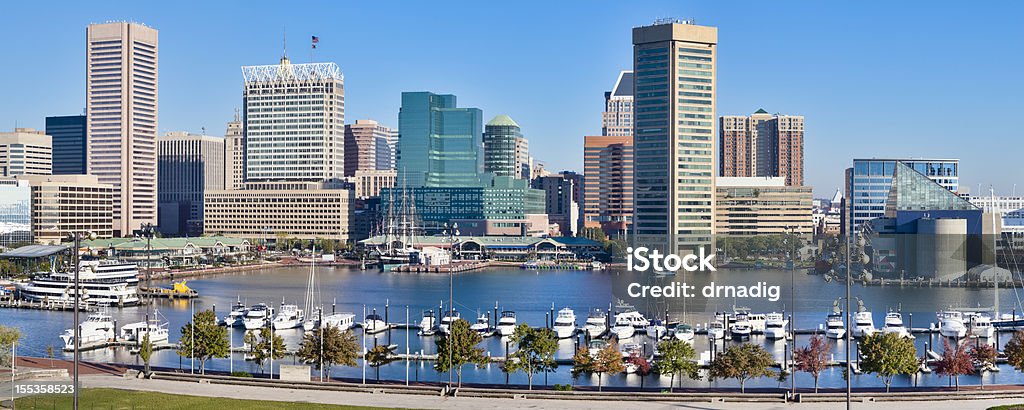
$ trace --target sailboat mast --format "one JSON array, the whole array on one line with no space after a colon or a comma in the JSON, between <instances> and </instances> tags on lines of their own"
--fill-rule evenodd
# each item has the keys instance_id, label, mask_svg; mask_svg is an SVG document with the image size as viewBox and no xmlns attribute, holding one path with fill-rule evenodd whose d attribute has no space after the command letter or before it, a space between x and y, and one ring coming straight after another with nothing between
<instances>
[{"instance_id":1,"label":"sailboat mast","mask_svg":"<svg viewBox=\"0 0 1024 410\"><path fill-rule=\"evenodd\" d=\"M995 215L996 205L994 193L994 188L990 185L990 194L991 204L989 211L992 215L992 225L993 241L992 245L993 249L993 262L992 266L994 285L994 305L993 320L999 320L999 284L998 259L996 230L997 228Z\"/></svg>"}]
</instances>

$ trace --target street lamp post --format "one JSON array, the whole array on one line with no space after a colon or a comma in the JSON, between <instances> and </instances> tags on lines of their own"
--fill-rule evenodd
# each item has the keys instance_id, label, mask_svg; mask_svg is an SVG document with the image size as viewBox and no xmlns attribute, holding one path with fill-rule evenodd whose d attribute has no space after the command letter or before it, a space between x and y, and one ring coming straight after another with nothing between
<instances>
[{"instance_id":1,"label":"street lamp post","mask_svg":"<svg viewBox=\"0 0 1024 410\"><path fill-rule=\"evenodd\" d=\"M69 234L74 246L72 250L72 264L74 285L73 318L74 323L73 344L74 355L73 372L73 408L76 410L79 408L79 381L80 347L81 329L79 316L80 312L80 295L81 291L80 284L80 258L79 253L82 238L94 239L96 235L92 232L88 231L86 232L76 232Z\"/></svg>"},{"instance_id":2,"label":"street lamp post","mask_svg":"<svg viewBox=\"0 0 1024 410\"><path fill-rule=\"evenodd\" d=\"M453 349L454 347L453 340L454 316L453 291L454 261L455 253L455 242L460 234L458 230L458 224L454 223L450 226L445 222L444 227L443 235L446 236L449 244L450 257L448 266L449 274L449 330L448 334L449 348L449 377L448 388L451 389L452 381Z\"/></svg>"}]
</instances>

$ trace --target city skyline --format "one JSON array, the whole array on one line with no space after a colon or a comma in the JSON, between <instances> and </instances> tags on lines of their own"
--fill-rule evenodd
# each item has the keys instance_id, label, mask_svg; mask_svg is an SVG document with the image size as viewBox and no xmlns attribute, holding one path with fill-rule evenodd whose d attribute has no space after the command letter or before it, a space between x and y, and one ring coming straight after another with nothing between
<instances>
[{"instance_id":1,"label":"city skyline","mask_svg":"<svg viewBox=\"0 0 1024 410\"><path fill-rule=\"evenodd\" d=\"M27 78L4 86L12 97L0 103L0 129L10 130L17 126L44 129L45 116L80 114L85 105L85 27L90 23L121 19L140 21L161 32L160 134L173 130L220 130L241 104L240 66L272 62L281 55L281 35L287 31L289 56L299 64L309 60L309 35L319 35L321 42L313 57L317 62L336 62L346 75L347 113L350 119L375 119L388 126L396 126L401 90L459 94L462 105L482 108L486 119L503 112L515 118L531 138L533 156L553 170L582 170L582 155L557 155L567 151L582 153L583 136L600 134L603 93L607 91L609 78L630 67L630 30L664 16L695 17L698 24L719 27L721 50L717 115L745 115L762 106L807 118L806 181L820 198L842 186L843 171L857 157L958 157L964 167L960 185L974 193L979 185L994 184L998 193L1011 193L1014 150L992 149L1011 142L1013 128L971 119L1014 114L1013 98L1024 86L1009 80L1021 57L1002 54L1023 31L1010 20L1017 3L982 10L953 7L920 9L912 5L886 4L886 13L837 5L794 3L766 10L757 5L729 11L709 4L646 3L639 5L572 3L552 5L548 16L511 9L502 18L527 23L536 28L512 33L479 33L465 37L464 49L450 47L437 54L433 36L410 36L424 19L444 23L435 39L472 33L494 5L476 9L405 4L401 6L329 5L337 14L285 10L270 17L224 5L204 4L189 8L189 20L169 6L114 3L89 7L70 5L53 10L46 25L31 27L17 19L0 32L25 39L10 46L12 55L35 63L2 67L4 78ZM521 56L518 61L474 58L478 49L496 43ZM986 73L969 77L964 87L939 87L966 70ZM986 59L947 59L943 50L967 50ZM362 36L358 33L382 21L388 22L377 36ZM585 20L602 20L602 29L562 30L580 27ZM954 146L933 141L958 141L966 137L986 143ZM31 14L32 5L11 5L12 15ZM755 27L766 16L776 20L770 32ZM546 71L530 69L539 60L552 62ZM951 24L971 25L972 31L945 30ZM354 14L367 16L337 24L339 16ZM382 58L353 58L375 49ZM539 99L535 93L555 87L559 91Z\"/></svg>"}]
</instances>

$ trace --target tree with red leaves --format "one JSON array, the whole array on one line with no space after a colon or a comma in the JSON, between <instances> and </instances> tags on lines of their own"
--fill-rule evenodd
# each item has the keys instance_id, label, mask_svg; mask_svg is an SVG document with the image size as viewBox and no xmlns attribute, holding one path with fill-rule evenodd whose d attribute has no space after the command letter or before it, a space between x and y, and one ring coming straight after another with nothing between
<instances>
[{"instance_id":1,"label":"tree with red leaves","mask_svg":"<svg viewBox=\"0 0 1024 410\"><path fill-rule=\"evenodd\" d=\"M948 339L944 339L944 350L942 358L935 363L935 370L937 374L946 375L956 381L956 390L959 391L959 376L974 372L974 365L972 357L968 354L966 348L961 344L957 344L955 348L950 345Z\"/></svg>"},{"instance_id":2,"label":"tree with red leaves","mask_svg":"<svg viewBox=\"0 0 1024 410\"><path fill-rule=\"evenodd\" d=\"M644 389L644 378L648 375L652 373L653 369L651 362L644 357L639 352L633 351L630 356L626 358L626 362L634 366L635 368L635 374L640 377L640 388Z\"/></svg>"},{"instance_id":3,"label":"tree with red leaves","mask_svg":"<svg viewBox=\"0 0 1024 410\"><path fill-rule=\"evenodd\" d=\"M796 370L809 373L813 377L815 393L818 393L818 384L820 373L828 368L832 345L824 339L821 335L816 335L811 337L808 345L795 350L793 354Z\"/></svg>"}]
</instances>

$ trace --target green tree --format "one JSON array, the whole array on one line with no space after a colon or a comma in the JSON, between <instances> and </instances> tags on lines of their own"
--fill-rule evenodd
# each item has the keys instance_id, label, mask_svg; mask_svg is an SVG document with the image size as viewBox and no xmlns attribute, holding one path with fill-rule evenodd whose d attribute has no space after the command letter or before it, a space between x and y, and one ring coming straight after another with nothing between
<instances>
[{"instance_id":1,"label":"green tree","mask_svg":"<svg viewBox=\"0 0 1024 410\"><path fill-rule=\"evenodd\" d=\"M181 337L177 352L178 356L199 359L201 374L205 374L205 363L212 358L227 358L229 353L228 329L218 325L216 316L212 310L204 310L195 314L191 323L188 323L181 328Z\"/></svg>"},{"instance_id":2,"label":"green tree","mask_svg":"<svg viewBox=\"0 0 1024 410\"><path fill-rule=\"evenodd\" d=\"M341 331L339 327L329 325L322 329L316 329L312 332L305 334L296 355L305 363L311 364L318 370L325 370L328 380L330 377L330 370L333 365L356 366L359 353L359 348L354 335L350 330ZM323 334L321 339L321 331Z\"/></svg>"},{"instance_id":3,"label":"green tree","mask_svg":"<svg viewBox=\"0 0 1024 410\"><path fill-rule=\"evenodd\" d=\"M956 384L956 390L959 391L959 376L975 372L973 361L963 344L956 344L955 348L950 345L948 339L944 338L944 349L942 357L935 363L935 370L937 374L946 376L954 379Z\"/></svg>"},{"instance_id":4,"label":"green tree","mask_svg":"<svg viewBox=\"0 0 1024 410\"><path fill-rule=\"evenodd\" d=\"M571 369L571 374L574 381L582 374L590 374L594 372L595 368L595 363L594 356L589 351L589 349L583 348L577 350L573 357L573 365Z\"/></svg>"},{"instance_id":5,"label":"green tree","mask_svg":"<svg viewBox=\"0 0 1024 410\"><path fill-rule=\"evenodd\" d=\"M250 355L262 372L264 371L264 363L283 358L286 351L286 346L282 337L273 332L267 326L260 329L258 334L251 330L245 336L244 341L248 346ZM273 368L269 370L273 373Z\"/></svg>"},{"instance_id":6,"label":"green tree","mask_svg":"<svg viewBox=\"0 0 1024 410\"><path fill-rule=\"evenodd\" d=\"M12 327L0 325L0 366L5 367L11 367L13 359L11 355L12 346L18 342L21 337L21 333L19 329Z\"/></svg>"},{"instance_id":7,"label":"green tree","mask_svg":"<svg viewBox=\"0 0 1024 410\"><path fill-rule=\"evenodd\" d=\"M436 343L437 349L437 359L435 363L435 371L444 372L454 370L458 378L458 387L461 387L463 366L467 364L475 364L482 369L488 363L489 359L484 353L484 349L476 347L482 341L482 337L478 332L471 330L469 322L463 319L458 319L450 325L450 332L437 339Z\"/></svg>"},{"instance_id":8,"label":"green tree","mask_svg":"<svg viewBox=\"0 0 1024 410\"><path fill-rule=\"evenodd\" d=\"M380 382L379 368L384 365L390 363L394 360L391 355L391 351L386 345L378 345L367 351L364 358L369 366L375 369L376 375L376 382Z\"/></svg>"},{"instance_id":9,"label":"green tree","mask_svg":"<svg viewBox=\"0 0 1024 410\"><path fill-rule=\"evenodd\" d=\"M977 344L970 350L969 354L976 363L976 367L980 368L981 373L981 389L984 389L984 373L991 365L995 363L998 354L996 348L990 344L987 343L983 344Z\"/></svg>"},{"instance_id":10,"label":"green tree","mask_svg":"<svg viewBox=\"0 0 1024 410\"><path fill-rule=\"evenodd\" d=\"M277 232L279 233L275 233L275 246L276 250L281 251L286 251L290 250L290 244L287 234L282 232Z\"/></svg>"},{"instance_id":11,"label":"green tree","mask_svg":"<svg viewBox=\"0 0 1024 410\"><path fill-rule=\"evenodd\" d=\"M818 384L820 373L828 368L831 352L831 344L826 341L821 335L816 335L811 337L808 345L795 350L793 354L796 370L808 373L813 377L815 393L818 393Z\"/></svg>"},{"instance_id":12,"label":"green tree","mask_svg":"<svg viewBox=\"0 0 1024 410\"><path fill-rule=\"evenodd\" d=\"M1014 332L1014 334L1004 347L1003 353L1007 356L1007 362L1020 371L1024 371L1024 330Z\"/></svg>"},{"instance_id":13,"label":"green tree","mask_svg":"<svg viewBox=\"0 0 1024 410\"><path fill-rule=\"evenodd\" d=\"M545 328L535 329L526 324L519 324L511 337L511 341L518 349L508 356L504 366L506 372L513 373L520 371L526 374L530 390L532 390L533 376L539 373L552 371L558 366L553 356L558 349L557 337L552 329Z\"/></svg>"},{"instance_id":14,"label":"green tree","mask_svg":"<svg viewBox=\"0 0 1024 410\"><path fill-rule=\"evenodd\" d=\"M678 376L681 384L683 374L692 380L700 380L699 368L696 362L692 361L696 356L696 352L691 344L685 341L673 338L659 343L657 348L661 356L657 361L657 371L661 374L666 375L670 375L670 392L672 392L675 384L676 376Z\"/></svg>"},{"instance_id":15,"label":"green tree","mask_svg":"<svg viewBox=\"0 0 1024 410\"><path fill-rule=\"evenodd\" d=\"M55 355L55 351L54 347L51 343L50 345L47 345L46 350L47 357L49 358L51 368L53 368L53 360Z\"/></svg>"},{"instance_id":16,"label":"green tree","mask_svg":"<svg viewBox=\"0 0 1024 410\"><path fill-rule=\"evenodd\" d=\"M602 391L603 377L606 374L610 376L623 372L625 370L625 366L622 355L618 348L616 343L609 343L596 354L593 363L593 372L598 374L599 382L599 391Z\"/></svg>"},{"instance_id":17,"label":"green tree","mask_svg":"<svg viewBox=\"0 0 1024 410\"><path fill-rule=\"evenodd\" d=\"M918 371L919 363L914 345L911 339L901 337L895 333L883 333L879 332L865 338L861 341L860 348L862 358L861 365L861 370L866 372L875 373L882 379L888 393L894 376L902 374L911 375Z\"/></svg>"},{"instance_id":18,"label":"green tree","mask_svg":"<svg viewBox=\"0 0 1024 410\"><path fill-rule=\"evenodd\" d=\"M761 346L748 343L730 346L711 363L709 375L710 379L727 378L737 379L741 388L741 393L745 393L745 382L750 379L758 377L776 377L776 373L769 368L775 363L770 354Z\"/></svg>"},{"instance_id":19,"label":"green tree","mask_svg":"<svg viewBox=\"0 0 1024 410\"><path fill-rule=\"evenodd\" d=\"M153 351L153 345L151 341L149 332L146 332L139 348L139 357L143 360L144 366L144 373L147 378L150 374L150 361L152 357Z\"/></svg>"}]
</instances>

